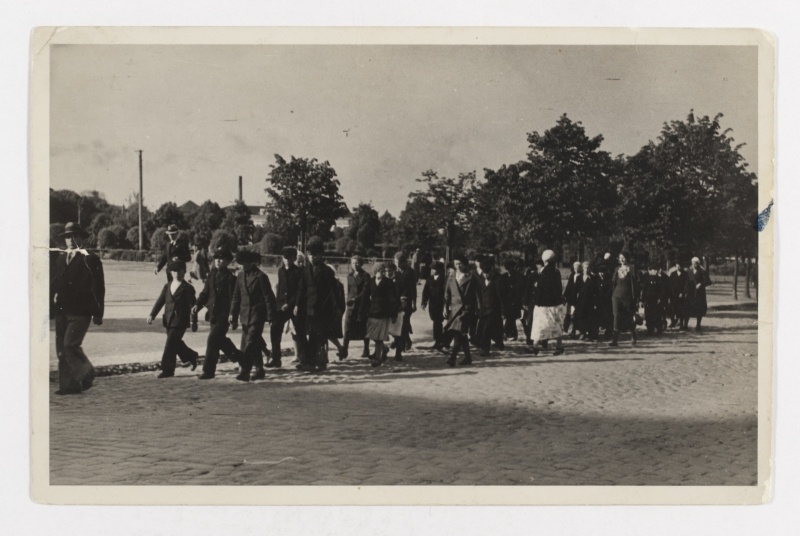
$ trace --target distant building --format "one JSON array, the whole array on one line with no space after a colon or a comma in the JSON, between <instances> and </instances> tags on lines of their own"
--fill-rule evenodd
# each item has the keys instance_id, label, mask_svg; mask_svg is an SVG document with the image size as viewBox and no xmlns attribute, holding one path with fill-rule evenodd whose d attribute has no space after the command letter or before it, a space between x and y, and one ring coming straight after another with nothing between
<instances>
[{"instance_id":1,"label":"distant building","mask_svg":"<svg viewBox=\"0 0 800 536\"><path fill-rule=\"evenodd\" d=\"M199 205L190 200L178 207L178 208L184 215L194 213L199 209Z\"/></svg>"},{"instance_id":2,"label":"distant building","mask_svg":"<svg viewBox=\"0 0 800 536\"><path fill-rule=\"evenodd\" d=\"M350 227L351 223L351 219L350 217L346 217L344 218L340 218L335 221L335 227L343 229L346 229Z\"/></svg>"},{"instance_id":3,"label":"distant building","mask_svg":"<svg viewBox=\"0 0 800 536\"><path fill-rule=\"evenodd\" d=\"M266 207L262 205L256 206L251 205L247 205L252 220L254 225L260 227L265 226L266 222L267 215L266 211ZM229 205L222 208L226 210L236 205Z\"/></svg>"}]
</instances>

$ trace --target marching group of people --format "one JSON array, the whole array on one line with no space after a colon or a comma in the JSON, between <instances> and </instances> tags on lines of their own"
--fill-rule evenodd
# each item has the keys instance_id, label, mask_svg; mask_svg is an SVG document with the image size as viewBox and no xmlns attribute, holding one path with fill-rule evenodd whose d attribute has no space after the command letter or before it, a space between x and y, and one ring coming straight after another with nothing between
<instances>
[{"instance_id":1,"label":"marching group of people","mask_svg":"<svg viewBox=\"0 0 800 536\"><path fill-rule=\"evenodd\" d=\"M166 269L167 280L146 320L150 325L163 309L162 323L167 333L158 378L174 377L178 359L195 370L200 356L182 340L187 328L196 332L199 312L205 309L205 318L210 326L200 380L214 379L221 352L240 367L236 379L244 382L266 378L266 369L283 367L281 346L284 335L291 335L298 370L316 373L327 369L329 343L335 346L339 360L348 359L350 342L363 341L363 355L376 368L392 357L399 362L412 344L411 316L417 311L417 285L423 281L420 306L427 312L433 327L433 348L449 354L445 364L456 367L457 355L464 353L460 365L472 364L471 345L488 357L492 346L503 351L504 341L519 340L518 320L529 352L535 356L555 340L554 356L564 353L564 336L617 345L620 333L630 332L633 345L636 341L636 324L645 322L648 334L660 334L669 327L687 330L690 316L696 318L698 332L707 309L705 288L712 283L696 257L688 268L678 261L670 274L654 263L641 275L631 266L629 255L623 251L615 262L609 254L597 262L576 262L564 288L553 250L548 250L529 267L512 258L496 267L494 257L455 255L451 265L414 255L411 264L405 252L395 253L393 261L376 263L368 274L359 255L351 257L346 289L332 267L323 262L324 244L318 236L310 238L304 254L291 247L283 248L275 288L260 267L261 254L243 249L234 253L223 246L213 250L213 265L198 278L204 283L199 295L185 278L191 254L186 244L177 241L178 228L169 227L168 239L154 273ZM59 366L59 394L77 394L92 387L95 371L80 346L91 321L102 324L105 287L102 264L98 256L80 248L85 234L78 224L68 223L62 235L68 247L53 260L51 278L51 314L56 318L56 343ZM242 326L239 348L228 336L229 330ZM241 269L234 275L229 266L234 259ZM264 327L269 324L269 345L264 337Z\"/></svg>"}]
</instances>

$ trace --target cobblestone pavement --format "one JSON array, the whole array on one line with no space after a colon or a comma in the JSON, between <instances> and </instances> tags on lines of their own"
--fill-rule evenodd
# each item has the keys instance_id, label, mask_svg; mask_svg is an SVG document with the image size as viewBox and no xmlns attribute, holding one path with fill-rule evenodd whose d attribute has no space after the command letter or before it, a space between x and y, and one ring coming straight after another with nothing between
<instances>
[{"instance_id":1,"label":"cobblestone pavement","mask_svg":"<svg viewBox=\"0 0 800 536\"><path fill-rule=\"evenodd\" d=\"M183 484L317 484L375 485L379 484L544 485L752 485L757 481L757 357L756 312L729 311L713 313L703 334L671 332L660 338L643 339L634 349L625 341L617 350L598 344L569 341L565 355L553 357L551 350L531 358L517 342L470 367L446 368L443 354L414 348L403 361L374 369L360 357L333 363L325 374L307 375L288 368L269 374L267 380L245 384L235 381L233 365L224 364L215 380L200 381L187 369L180 369L173 379L158 380L152 372L97 379L95 387L81 396L51 397L50 463L52 484L178 485Z\"/></svg>"}]
</instances>

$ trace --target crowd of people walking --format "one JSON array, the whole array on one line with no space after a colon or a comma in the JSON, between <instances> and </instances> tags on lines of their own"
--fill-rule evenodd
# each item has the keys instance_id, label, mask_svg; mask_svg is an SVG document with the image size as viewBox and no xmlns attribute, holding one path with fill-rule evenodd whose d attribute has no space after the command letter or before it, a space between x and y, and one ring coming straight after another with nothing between
<instances>
[{"instance_id":1,"label":"crowd of people walking","mask_svg":"<svg viewBox=\"0 0 800 536\"><path fill-rule=\"evenodd\" d=\"M151 324L161 312L166 338L158 378L174 377L178 360L195 370L200 356L182 340L186 330L197 331L199 313L204 310L209 330L200 380L214 379L221 354L239 365L238 381L264 380L267 368L283 368L281 344L286 336L290 336L298 370L311 373L327 370L329 345L335 346L338 359L347 360L352 341L363 342L362 358L368 358L373 367L379 367L391 357L398 362L412 345L411 316L417 312L418 285L422 285L421 306L432 323L432 349L447 353L446 366L471 365L473 348L486 358L493 348L503 352L506 342L524 339L528 353L535 356L554 342L553 355L565 353L564 338L575 338L618 346L621 334L629 333L632 345L637 343L636 325L645 324L648 335L659 335L669 328L688 329L690 318L695 318L697 332L707 311L706 288L712 283L697 257L687 266L677 261L669 274L660 264L650 264L646 272L638 273L626 251L614 258L608 253L594 262L575 262L564 286L554 250L547 250L529 266L514 258L497 265L493 255L455 255L450 266L424 255L398 252L391 261L374 263L369 274L360 255L351 257L346 288L323 258L324 244L318 236L310 238L304 254L289 246L283 249L275 286L259 267L262 255L253 251L216 248L210 268L199 271L196 252L192 274L204 284L198 295L187 279L187 262L193 259L188 247L176 241L177 228L171 229L154 273L166 268L166 280L146 321ZM51 275L51 313L56 320L56 343L59 365L59 394L76 394L91 388L95 371L80 346L91 321L102 324L105 287L102 264L98 256L80 248L85 234L78 224L69 223L62 234L68 249L55 255ZM228 335L241 325L241 338L238 348ZM264 328L269 324L269 345L264 338ZM230 269L233 259L240 268L236 274Z\"/></svg>"}]
</instances>

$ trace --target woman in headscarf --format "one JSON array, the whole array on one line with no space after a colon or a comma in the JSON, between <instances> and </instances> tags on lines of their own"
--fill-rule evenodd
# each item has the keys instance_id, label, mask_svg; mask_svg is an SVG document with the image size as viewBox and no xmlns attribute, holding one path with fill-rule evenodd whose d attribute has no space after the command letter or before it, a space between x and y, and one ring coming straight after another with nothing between
<instances>
[{"instance_id":1,"label":"woman in headscarf","mask_svg":"<svg viewBox=\"0 0 800 536\"><path fill-rule=\"evenodd\" d=\"M564 353L563 340L563 329L565 313L562 297L562 286L561 275L555 265L555 253L551 250L546 250L542 255L544 267L538 277L538 282L534 297L534 305L531 334L533 342L532 354L537 356L539 351L537 344L541 341L545 341L549 339L556 339L556 349L552 355L556 356Z\"/></svg>"},{"instance_id":2,"label":"woman in headscarf","mask_svg":"<svg viewBox=\"0 0 800 536\"><path fill-rule=\"evenodd\" d=\"M695 330L700 333L702 317L706 315L708 306L707 302L706 287L712 284L706 271L702 268L700 259L697 257L693 257L691 262L692 266L688 273L686 292L689 306L689 317L695 317L697 321Z\"/></svg>"},{"instance_id":3,"label":"woman in headscarf","mask_svg":"<svg viewBox=\"0 0 800 536\"><path fill-rule=\"evenodd\" d=\"M444 332L452 337L453 341L449 359L446 363L451 367L456 366L456 358L459 351L463 349L464 357L460 365L472 365L469 343L467 336L477 314L478 302L478 283L477 278L473 276L466 257L462 255L455 255L454 260L455 273L447 280L444 297L447 322L444 328Z\"/></svg>"},{"instance_id":4,"label":"woman in headscarf","mask_svg":"<svg viewBox=\"0 0 800 536\"><path fill-rule=\"evenodd\" d=\"M619 255L619 266L615 269L612 280L613 336L610 346L617 346L620 330L630 329L632 345L635 345L637 340L635 331L636 325L634 319L638 297L639 287L637 273L634 267L630 266L630 254L622 251Z\"/></svg>"}]
</instances>

